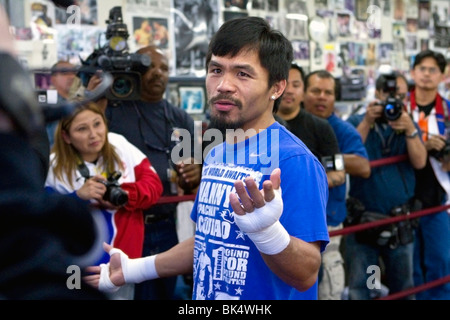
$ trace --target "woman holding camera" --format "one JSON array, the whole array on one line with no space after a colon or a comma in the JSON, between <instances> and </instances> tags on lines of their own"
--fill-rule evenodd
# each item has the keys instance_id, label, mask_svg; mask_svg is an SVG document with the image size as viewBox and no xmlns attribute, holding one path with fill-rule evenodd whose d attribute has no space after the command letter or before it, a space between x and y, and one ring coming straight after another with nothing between
<instances>
[{"instance_id":1,"label":"woman holding camera","mask_svg":"<svg viewBox=\"0 0 450 320\"><path fill-rule=\"evenodd\" d=\"M122 250L131 258L141 257L144 233L143 209L147 209L158 201L162 193L163 188L159 177L146 156L122 136L108 131L106 120L102 111L96 103L89 103L78 108L69 116L59 121L55 134L55 141L50 158L50 167L46 182L46 189L64 194L69 194L87 201L97 210L99 218L103 219L106 230L101 230L100 234L105 234L104 241ZM109 256L105 253L97 263L109 262ZM125 297L132 298L132 294Z\"/></svg>"}]
</instances>

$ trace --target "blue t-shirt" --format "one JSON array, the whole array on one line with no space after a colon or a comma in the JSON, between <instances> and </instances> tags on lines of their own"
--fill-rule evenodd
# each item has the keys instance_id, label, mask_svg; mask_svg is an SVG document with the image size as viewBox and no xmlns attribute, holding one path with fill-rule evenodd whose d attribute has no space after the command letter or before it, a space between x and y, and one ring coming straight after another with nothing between
<instances>
[{"instance_id":1,"label":"blue t-shirt","mask_svg":"<svg viewBox=\"0 0 450 320\"><path fill-rule=\"evenodd\" d=\"M333 128L338 141L340 152L344 154L354 154L368 159L368 155L358 131L351 124L332 114L328 119L328 121ZM327 206L327 223L331 226L337 226L345 220L347 214L346 203L346 183L336 187L330 188L328 205Z\"/></svg>"},{"instance_id":2,"label":"blue t-shirt","mask_svg":"<svg viewBox=\"0 0 450 320\"><path fill-rule=\"evenodd\" d=\"M358 199L364 204L367 210L372 211L389 214L392 208L406 203L414 195L415 183L415 175L414 170L409 161L405 161L381 166L371 169L371 176L366 179L358 177L351 177L349 195ZM388 124L377 124L375 128L370 130L365 142L370 161L400 155L407 155L407 145L405 135L396 133ZM364 117L364 114L350 116L347 121L357 127ZM420 130L415 122L416 129Z\"/></svg>"},{"instance_id":3,"label":"blue t-shirt","mask_svg":"<svg viewBox=\"0 0 450 320\"><path fill-rule=\"evenodd\" d=\"M237 226L234 221L234 214L229 203L229 194L235 192L234 182L249 176L253 177L261 189L263 181L270 179L270 173L278 166L281 170L281 186L284 210L280 221L290 235L308 242L321 241L322 252L329 240L326 224L326 206L328 195L327 179L323 166L299 139L278 123L274 123L268 128L244 142L232 145L223 143L211 150L204 162L201 182L191 215L196 224L194 255L194 276L193 299L198 300L208 299L225 300L229 299L244 300L252 299L261 300L317 299L317 283L305 292L299 292L281 280L268 268L254 244Z\"/></svg>"}]
</instances>

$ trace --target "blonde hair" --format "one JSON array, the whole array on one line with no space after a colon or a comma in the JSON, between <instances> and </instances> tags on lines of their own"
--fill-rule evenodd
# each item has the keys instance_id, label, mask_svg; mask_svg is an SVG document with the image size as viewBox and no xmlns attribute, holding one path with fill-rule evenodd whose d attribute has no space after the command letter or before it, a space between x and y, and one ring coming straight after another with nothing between
<instances>
[{"instance_id":1,"label":"blonde hair","mask_svg":"<svg viewBox=\"0 0 450 320\"><path fill-rule=\"evenodd\" d=\"M83 161L78 151L74 148L72 144L67 144L63 138L63 132L68 134L73 121L76 116L82 112L88 110L100 115L106 126L106 132L105 143L99 154L103 157L104 170L108 173L112 173L115 169L116 163L122 171L124 169L123 164L113 145L109 144L108 136L107 121L102 109L95 103L91 102L76 108L76 109L71 115L60 120L55 131L54 144L51 150L55 157L52 160L52 164L55 177L60 180L64 180L64 175L67 177L69 185L73 187L73 173L78 169L78 165Z\"/></svg>"}]
</instances>

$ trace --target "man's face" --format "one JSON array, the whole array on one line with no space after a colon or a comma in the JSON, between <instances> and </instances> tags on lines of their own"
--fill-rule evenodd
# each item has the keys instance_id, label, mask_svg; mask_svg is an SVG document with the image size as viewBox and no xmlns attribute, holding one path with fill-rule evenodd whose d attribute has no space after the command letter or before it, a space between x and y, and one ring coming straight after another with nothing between
<instances>
[{"instance_id":1,"label":"man's face","mask_svg":"<svg viewBox=\"0 0 450 320\"><path fill-rule=\"evenodd\" d=\"M443 75L440 70L436 62L433 58L429 57L424 59L423 59L421 63L414 68L411 72L411 76L415 82L415 86L423 90L436 90L438 87L440 82L443 81Z\"/></svg>"},{"instance_id":2,"label":"man's face","mask_svg":"<svg viewBox=\"0 0 450 320\"><path fill-rule=\"evenodd\" d=\"M288 82L281 101L278 112L283 116L287 116L289 119L289 114L295 116L297 111L300 109L300 104L303 99L304 91L304 85L299 69L291 68L289 74Z\"/></svg>"},{"instance_id":3,"label":"man's face","mask_svg":"<svg viewBox=\"0 0 450 320\"><path fill-rule=\"evenodd\" d=\"M242 128L244 131L250 128L257 130L267 128L273 121L273 101L270 96L275 95L276 99L281 95L285 86L285 81L278 82L268 89L268 71L261 66L257 52L243 50L234 57L228 56L221 57L213 55L208 66L206 81L206 87L208 98L208 102L211 112L211 121L217 129L231 129Z\"/></svg>"},{"instance_id":4,"label":"man's face","mask_svg":"<svg viewBox=\"0 0 450 320\"><path fill-rule=\"evenodd\" d=\"M62 63L58 64L57 68L63 70L63 71L59 72L55 72L51 77L51 82L53 86L57 91L59 95L67 99L69 95L70 89L73 83L76 76L76 71L70 71L70 69L74 69L74 65L68 63ZM64 69L68 69L65 72Z\"/></svg>"},{"instance_id":5,"label":"man's face","mask_svg":"<svg viewBox=\"0 0 450 320\"><path fill-rule=\"evenodd\" d=\"M334 79L330 78L319 78L316 74L309 77L309 84L308 88L305 93L303 103L305 110L319 117L327 119L332 114L334 110L335 96L335 84Z\"/></svg>"},{"instance_id":6,"label":"man's face","mask_svg":"<svg viewBox=\"0 0 450 320\"><path fill-rule=\"evenodd\" d=\"M169 66L167 58L164 55L161 50L156 48L150 47L138 51L139 54L145 54L149 55L151 60L151 64L149 68L142 77L142 83L141 87L142 89L141 96L142 100L152 102L157 102L162 100L165 92L169 77Z\"/></svg>"}]
</instances>

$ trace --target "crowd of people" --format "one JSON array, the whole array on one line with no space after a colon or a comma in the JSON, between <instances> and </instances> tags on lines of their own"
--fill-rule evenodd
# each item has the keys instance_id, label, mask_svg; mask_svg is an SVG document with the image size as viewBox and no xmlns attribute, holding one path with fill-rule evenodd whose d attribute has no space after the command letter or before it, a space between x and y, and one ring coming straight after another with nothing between
<instances>
[{"instance_id":1,"label":"crowd of people","mask_svg":"<svg viewBox=\"0 0 450 320\"><path fill-rule=\"evenodd\" d=\"M18 113L4 96L0 95L0 142L9 153L3 152L0 161L12 179L2 179L0 205L4 214L1 237L3 261L0 270L0 299L91 299L166 300L177 299L177 280L182 279L191 291L193 300L342 300L347 286L349 300L373 300L373 288L368 285L368 267L378 265L382 270L381 281L392 294L450 275L450 217L447 210L370 230L330 237L329 231L446 204L450 198L450 102L440 95L438 89L444 78L447 62L442 54L429 50L417 54L410 72L414 85L413 90L401 73L379 74L375 98L360 112L344 120L334 112L338 83L330 72L319 69L308 74L294 63L292 44L282 33L272 28L263 18L245 17L224 22L210 41L206 58L206 91L210 116L208 127L215 139L204 159L197 159L193 149L174 160L173 153L190 136L190 145L195 146L194 121L190 115L164 98L169 78L169 61L159 47L151 44L136 51L151 58L151 66L142 74L140 100L109 101L105 98L80 104L72 113L49 126L41 120L31 127L40 116L32 101L24 101L28 113ZM177 234L177 203L158 204L159 197L196 194L190 215L196 226L194 235L179 242ZM54 67L52 82L62 101L84 98L78 94L73 96L74 66L59 61ZM17 75L25 73L16 61L11 38L7 37L7 19L0 18L0 53ZM46 135L49 139L49 155L45 174L30 178L19 175L43 167L32 138L37 133ZM401 298L427 300L450 300L450 282ZM60 286L68 265L83 267L81 291L72 291ZM372 168L369 161L404 155L407 160ZM103 79L96 74L91 77L85 92L95 90ZM387 101L398 103L401 109L396 116L389 116ZM18 91L10 82L11 92Z\"/></svg>"}]
</instances>

